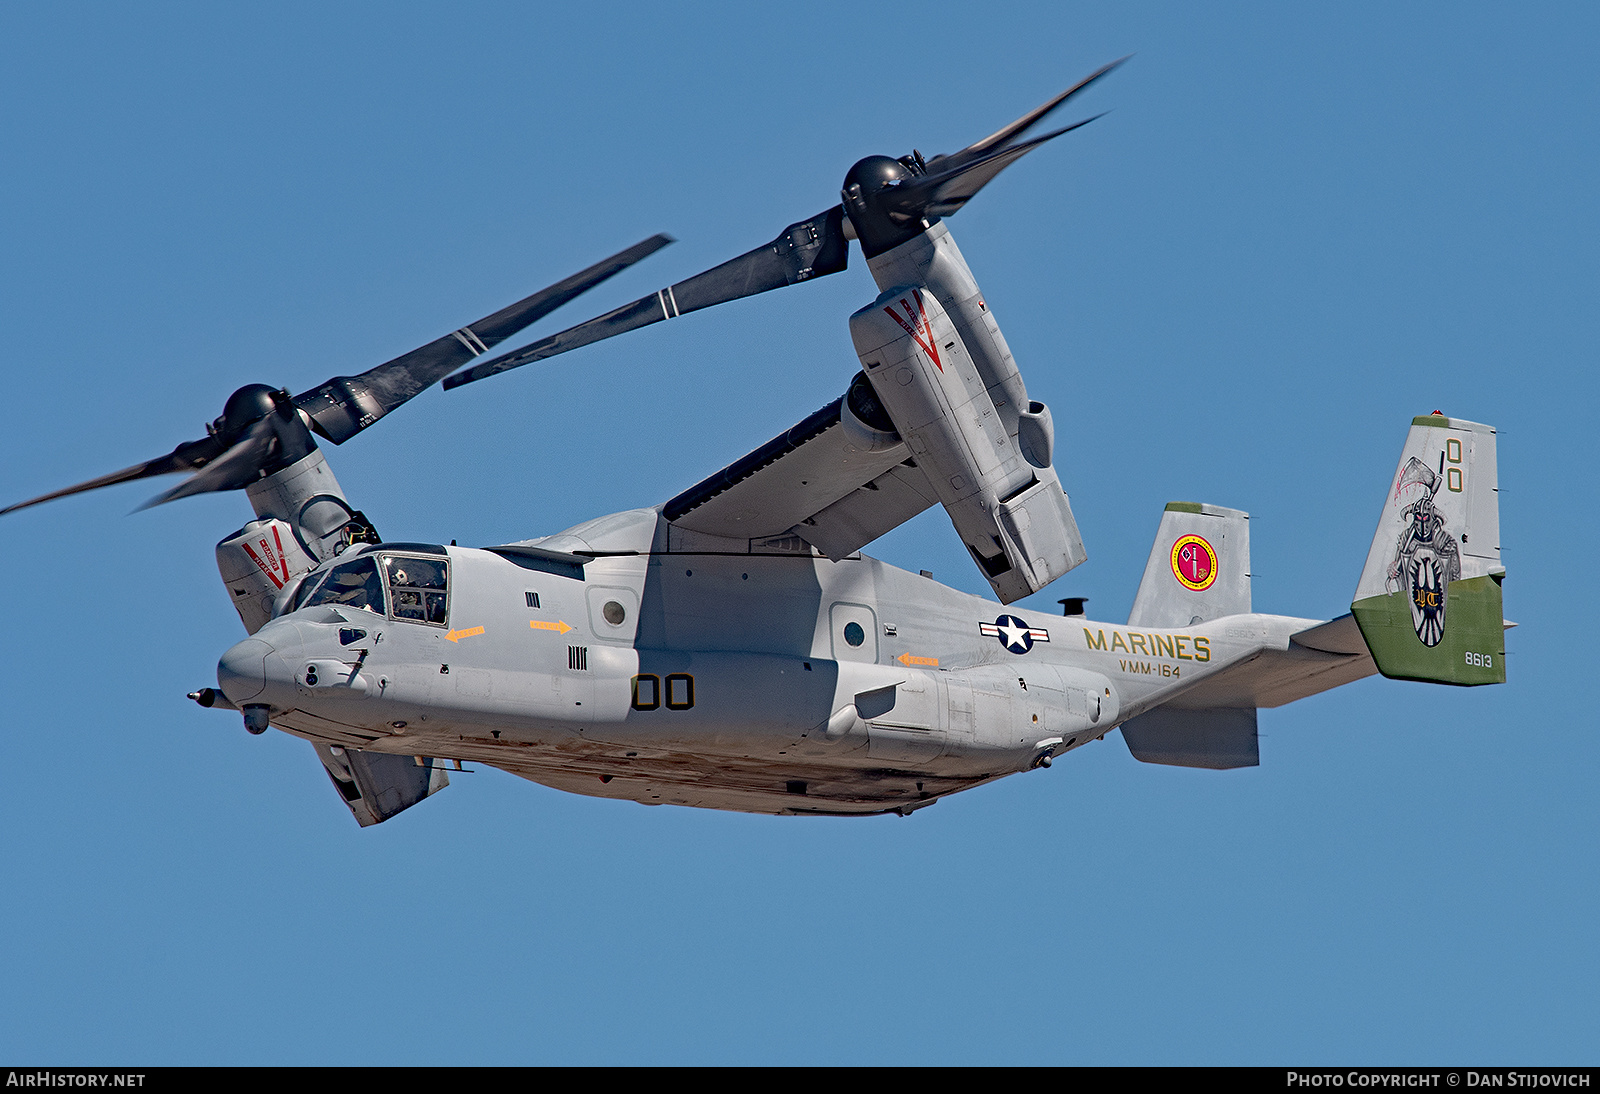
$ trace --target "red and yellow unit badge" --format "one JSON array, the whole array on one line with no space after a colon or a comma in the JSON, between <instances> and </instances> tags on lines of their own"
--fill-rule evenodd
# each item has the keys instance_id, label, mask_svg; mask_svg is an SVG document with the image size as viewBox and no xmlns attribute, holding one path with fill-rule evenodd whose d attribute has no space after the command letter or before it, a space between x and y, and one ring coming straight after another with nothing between
<instances>
[{"instance_id":1,"label":"red and yellow unit badge","mask_svg":"<svg viewBox=\"0 0 1600 1094\"><path fill-rule=\"evenodd\" d=\"M1183 586L1192 591L1204 591L1214 583L1217 575L1217 556L1209 542L1201 536L1191 534L1182 536L1174 543L1171 554L1171 568L1176 578Z\"/></svg>"}]
</instances>

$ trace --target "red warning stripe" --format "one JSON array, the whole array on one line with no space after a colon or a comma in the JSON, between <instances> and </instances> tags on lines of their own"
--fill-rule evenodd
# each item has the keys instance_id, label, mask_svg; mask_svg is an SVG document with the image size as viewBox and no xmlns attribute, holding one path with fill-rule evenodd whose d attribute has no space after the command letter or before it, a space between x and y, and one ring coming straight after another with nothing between
<instances>
[{"instance_id":1,"label":"red warning stripe","mask_svg":"<svg viewBox=\"0 0 1600 1094\"><path fill-rule=\"evenodd\" d=\"M911 304L905 297L898 301L906 313L906 319L899 316L892 307L885 307L885 312L892 318L915 340L917 344L930 358L942 374L943 368L937 344L931 333L931 326L927 318L920 290L914 290L912 297L917 305L914 313Z\"/></svg>"},{"instance_id":2,"label":"red warning stripe","mask_svg":"<svg viewBox=\"0 0 1600 1094\"><path fill-rule=\"evenodd\" d=\"M273 583L276 588L282 589L289 579L288 561L281 542L281 536L278 528L275 524L272 528L273 541L276 545L276 553L264 536L258 540L261 549L266 558L265 562L248 543L242 545L245 551L258 567Z\"/></svg>"}]
</instances>

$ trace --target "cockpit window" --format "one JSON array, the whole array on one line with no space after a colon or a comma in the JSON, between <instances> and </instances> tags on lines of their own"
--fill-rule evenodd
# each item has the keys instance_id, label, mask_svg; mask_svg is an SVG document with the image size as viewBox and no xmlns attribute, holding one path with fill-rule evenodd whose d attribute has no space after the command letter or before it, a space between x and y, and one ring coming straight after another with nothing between
<instances>
[{"instance_id":1,"label":"cockpit window","mask_svg":"<svg viewBox=\"0 0 1600 1094\"><path fill-rule=\"evenodd\" d=\"M305 605L306 601L325 575L312 571L301 578L287 601L279 601L274 604L274 618L287 613L297 610Z\"/></svg>"},{"instance_id":2,"label":"cockpit window","mask_svg":"<svg viewBox=\"0 0 1600 1094\"><path fill-rule=\"evenodd\" d=\"M368 556L333 567L320 585L300 606L307 607L326 604L361 609L381 614L385 611L383 587L374 560Z\"/></svg>"},{"instance_id":3,"label":"cockpit window","mask_svg":"<svg viewBox=\"0 0 1600 1094\"><path fill-rule=\"evenodd\" d=\"M392 599L393 618L445 625L447 616L448 562L444 559L427 559L405 556L383 556L384 568Z\"/></svg>"},{"instance_id":4,"label":"cockpit window","mask_svg":"<svg viewBox=\"0 0 1600 1094\"><path fill-rule=\"evenodd\" d=\"M308 606L314 593L324 584L329 573L328 569L318 569L306 574L301 580L294 593L291 601L284 611L294 611Z\"/></svg>"}]
</instances>

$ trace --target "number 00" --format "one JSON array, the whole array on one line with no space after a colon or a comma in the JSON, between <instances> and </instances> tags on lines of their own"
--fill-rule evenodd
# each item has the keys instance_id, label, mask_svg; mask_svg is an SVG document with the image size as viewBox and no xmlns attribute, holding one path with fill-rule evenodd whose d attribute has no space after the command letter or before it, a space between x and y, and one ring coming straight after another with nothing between
<instances>
[{"instance_id":1,"label":"number 00","mask_svg":"<svg viewBox=\"0 0 1600 1094\"><path fill-rule=\"evenodd\" d=\"M632 678L632 709L648 712L662 707L664 690L665 707L670 710L688 710L695 705L694 679L691 674L675 673L666 675L665 680L653 674L640 674Z\"/></svg>"}]
</instances>

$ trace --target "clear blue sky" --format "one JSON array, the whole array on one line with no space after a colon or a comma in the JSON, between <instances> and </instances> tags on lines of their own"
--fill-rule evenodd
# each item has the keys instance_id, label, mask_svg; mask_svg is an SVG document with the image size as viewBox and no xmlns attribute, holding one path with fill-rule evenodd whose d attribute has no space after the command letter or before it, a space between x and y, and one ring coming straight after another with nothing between
<instances>
[{"instance_id":1,"label":"clear blue sky","mask_svg":"<svg viewBox=\"0 0 1600 1094\"><path fill-rule=\"evenodd\" d=\"M305 744L185 701L242 632L213 566L212 543L250 517L242 495L214 495L128 515L163 484L124 486L0 519L4 884L0 886L0 1062L1594 1063L1600 1025L1597 858L1593 444L1597 294L1596 11L1591 5L1390 4L446 5L207 5L11 5L1 12L0 367L6 380L0 499L11 501L125 466L193 437L243 382L305 387L408 350L658 230L682 241L538 328L551 331L719 262L832 203L858 156L960 148L1112 58L1137 53L1081 107L1112 114L1017 164L950 222L1036 396L1053 405L1063 467L1091 560L1024 606L1041 617L1078 594L1098 619L1125 619L1164 502L1201 500L1251 511L1257 610L1326 618L1346 611L1410 416L1434 410L1498 425L1510 684L1466 691L1373 679L1262 715L1262 766L1224 774L1139 765L1115 735L1053 767L955 797L905 820L779 820L584 799L484 770L381 828L357 830ZM845 317L876 294L857 254L847 274L718 309L447 394L432 391L330 457L347 491L390 538L503 542L668 498L838 395L856 368ZM984 585L936 510L868 550L976 593Z\"/></svg>"}]
</instances>

